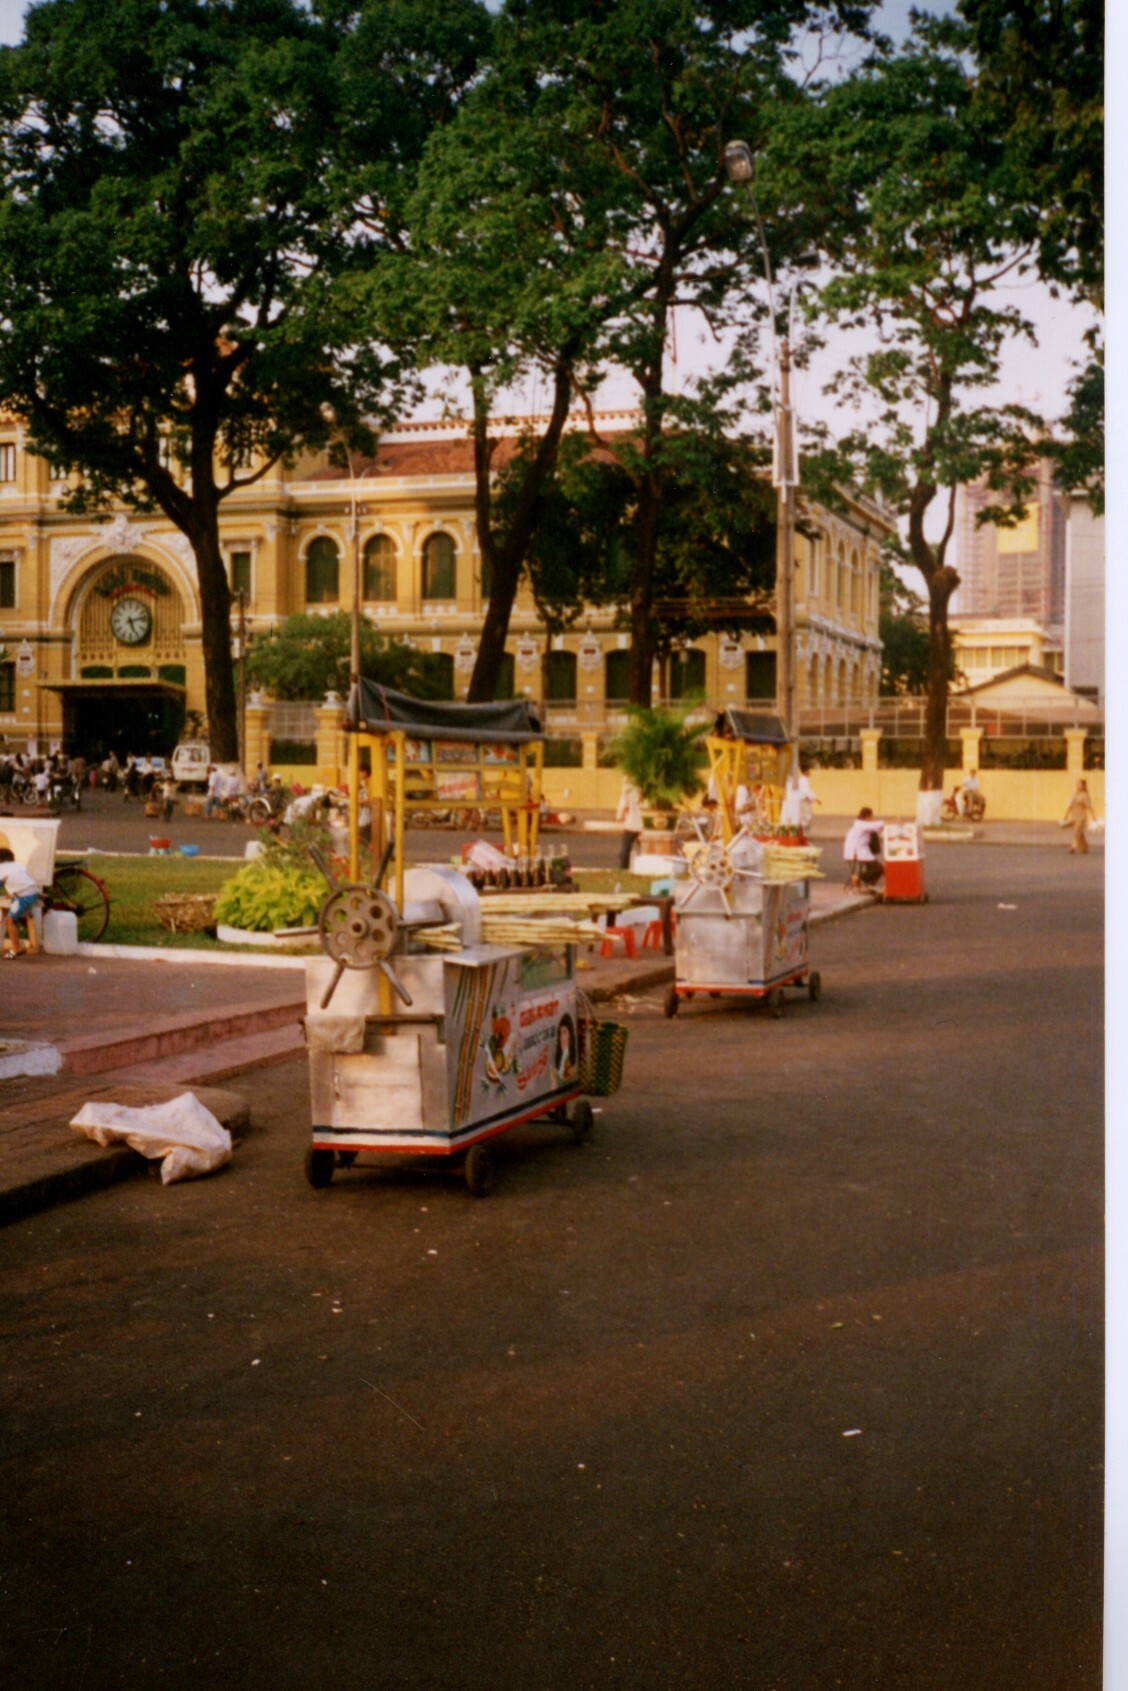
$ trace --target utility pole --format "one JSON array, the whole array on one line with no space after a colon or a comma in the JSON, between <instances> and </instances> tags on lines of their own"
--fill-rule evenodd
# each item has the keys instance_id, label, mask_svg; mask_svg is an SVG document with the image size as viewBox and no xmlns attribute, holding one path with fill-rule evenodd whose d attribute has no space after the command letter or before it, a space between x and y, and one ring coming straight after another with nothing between
<instances>
[{"instance_id":1,"label":"utility pole","mask_svg":"<svg viewBox=\"0 0 1128 1691\"><path fill-rule=\"evenodd\" d=\"M237 728L239 761L241 767L245 769L246 755L245 717L246 699L246 590L240 587L236 593L238 605L238 618L236 642L237 674Z\"/></svg>"},{"instance_id":2,"label":"utility pole","mask_svg":"<svg viewBox=\"0 0 1128 1691\"><path fill-rule=\"evenodd\" d=\"M780 342L778 355L779 397L776 412L774 477L777 491L776 579L777 681L777 709L792 747L792 768L796 764L799 729L797 703L795 649L795 472L792 414L790 402L790 337L786 332Z\"/></svg>"},{"instance_id":3,"label":"utility pole","mask_svg":"<svg viewBox=\"0 0 1128 1691\"><path fill-rule=\"evenodd\" d=\"M799 726L797 704L795 647L795 498L797 473L790 391L791 357L789 323L774 349L778 381L774 404L773 481L777 496L776 575L775 585L777 666L776 673L776 710L790 743L790 771L797 776ZM724 160L729 180L747 188L760 242L774 341L776 316L774 285L769 253L754 189L754 160L746 142L735 140L726 144Z\"/></svg>"}]
</instances>

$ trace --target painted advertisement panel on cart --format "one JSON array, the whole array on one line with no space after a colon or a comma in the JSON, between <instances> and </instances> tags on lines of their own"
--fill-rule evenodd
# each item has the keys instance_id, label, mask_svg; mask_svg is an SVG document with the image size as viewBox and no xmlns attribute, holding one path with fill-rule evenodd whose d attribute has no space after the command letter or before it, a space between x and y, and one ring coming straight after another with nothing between
<instances>
[{"instance_id":1,"label":"painted advertisement panel on cart","mask_svg":"<svg viewBox=\"0 0 1128 1691\"><path fill-rule=\"evenodd\" d=\"M577 1084L577 1033L574 989L566 979L532 993L523 990L521 957L511 956L485 967L453 971L453 989L448 1014L448 1041L450 1049L451 1123L455 1131L464 1126L530 1110L545 1097L574 1090Z\"/></svg>"}]
</instances>

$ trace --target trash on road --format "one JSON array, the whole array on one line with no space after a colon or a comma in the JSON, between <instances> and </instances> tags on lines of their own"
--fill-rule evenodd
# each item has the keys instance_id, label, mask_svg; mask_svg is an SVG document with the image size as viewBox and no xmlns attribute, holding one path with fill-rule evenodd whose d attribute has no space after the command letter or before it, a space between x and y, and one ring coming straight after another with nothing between
<instances>
[{"instance_id":1,"label":"trash on road","mask_svg":"<svg viewBox=\"0 0 1128 1691\"><path fill-rule=\"evenodd\" d=\"M149 1160L161 1159L161 1179L164 1184L211 1173L229 1162L232 1156L232 1136L190 1090L158 1106L133 1107L100 1100L86 1103L68 1125L103 1147L122 1140Z\"/></svg>"}]
</instances>

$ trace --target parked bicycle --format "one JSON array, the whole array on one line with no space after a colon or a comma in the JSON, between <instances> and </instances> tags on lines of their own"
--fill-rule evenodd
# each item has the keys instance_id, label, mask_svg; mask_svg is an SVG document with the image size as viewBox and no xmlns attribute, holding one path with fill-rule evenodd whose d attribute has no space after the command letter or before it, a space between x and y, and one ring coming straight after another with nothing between
<instances>
[{"instance_id":1,"label":"parked bicycle","mask_svg":"<svg viewBox=\"0 0 1128 1691\"><path fill-rule=\"evenodd\" d=\"M58 911L72 913L76 918L79 942L92 943L102 937L108 925L110 912L110 897L107 885L78 859L56 860L54 879L43 891L41 901L44 911Z\"/></svg>"}]
</instances>

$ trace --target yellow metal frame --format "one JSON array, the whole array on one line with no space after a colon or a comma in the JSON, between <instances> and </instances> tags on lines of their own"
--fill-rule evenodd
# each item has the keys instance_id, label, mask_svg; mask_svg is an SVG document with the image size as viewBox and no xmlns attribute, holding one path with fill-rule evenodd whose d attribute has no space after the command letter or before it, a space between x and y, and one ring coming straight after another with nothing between
<instances>
[{"instance_id":1,"label":"yellow metal frame","mask_svg":"<svg viewBox=\"0 0 1128 1691\"><path fill-rule=\"evenodd\" d=\"M404 834L406 809L445 810L463 807L501 810L505 851L525 856L535 850L538 841L543 772L544 746L542 740L516 745L516 762L504 766L486 760L487 743L465 743L474 754L449 769L475 778L477 796L460 799L434 796L436 763L407 762L407 739L419 740L399 728L377 733L361 730L349 730L349 876L354 882L362 880L359 814L363 783L372 813L370 875L374 874L383 859L390 838L394 838L394 900L398 908L403 908ZM431 796L407 797L409 778L416 786L430 784ZM367 750L370 775L362 772L363 755Z\"/></svg>"},{"instance_id":2,"label":"yellow metal frame","mask_svg":"<svg viewBox=\"0 0 1128 1691\"><path fill-rule=\"evenodd\" d=\"M783 799L790 760L790 746L748 741L724 736L709 735L705 740L710 762L712 785L716 792L725 844L729 842L740 827L736 814L736 798L739 787L744 784L751 792L759 791L770 821L773 825L778 821Z\"/></svg>"}]
</instances>

